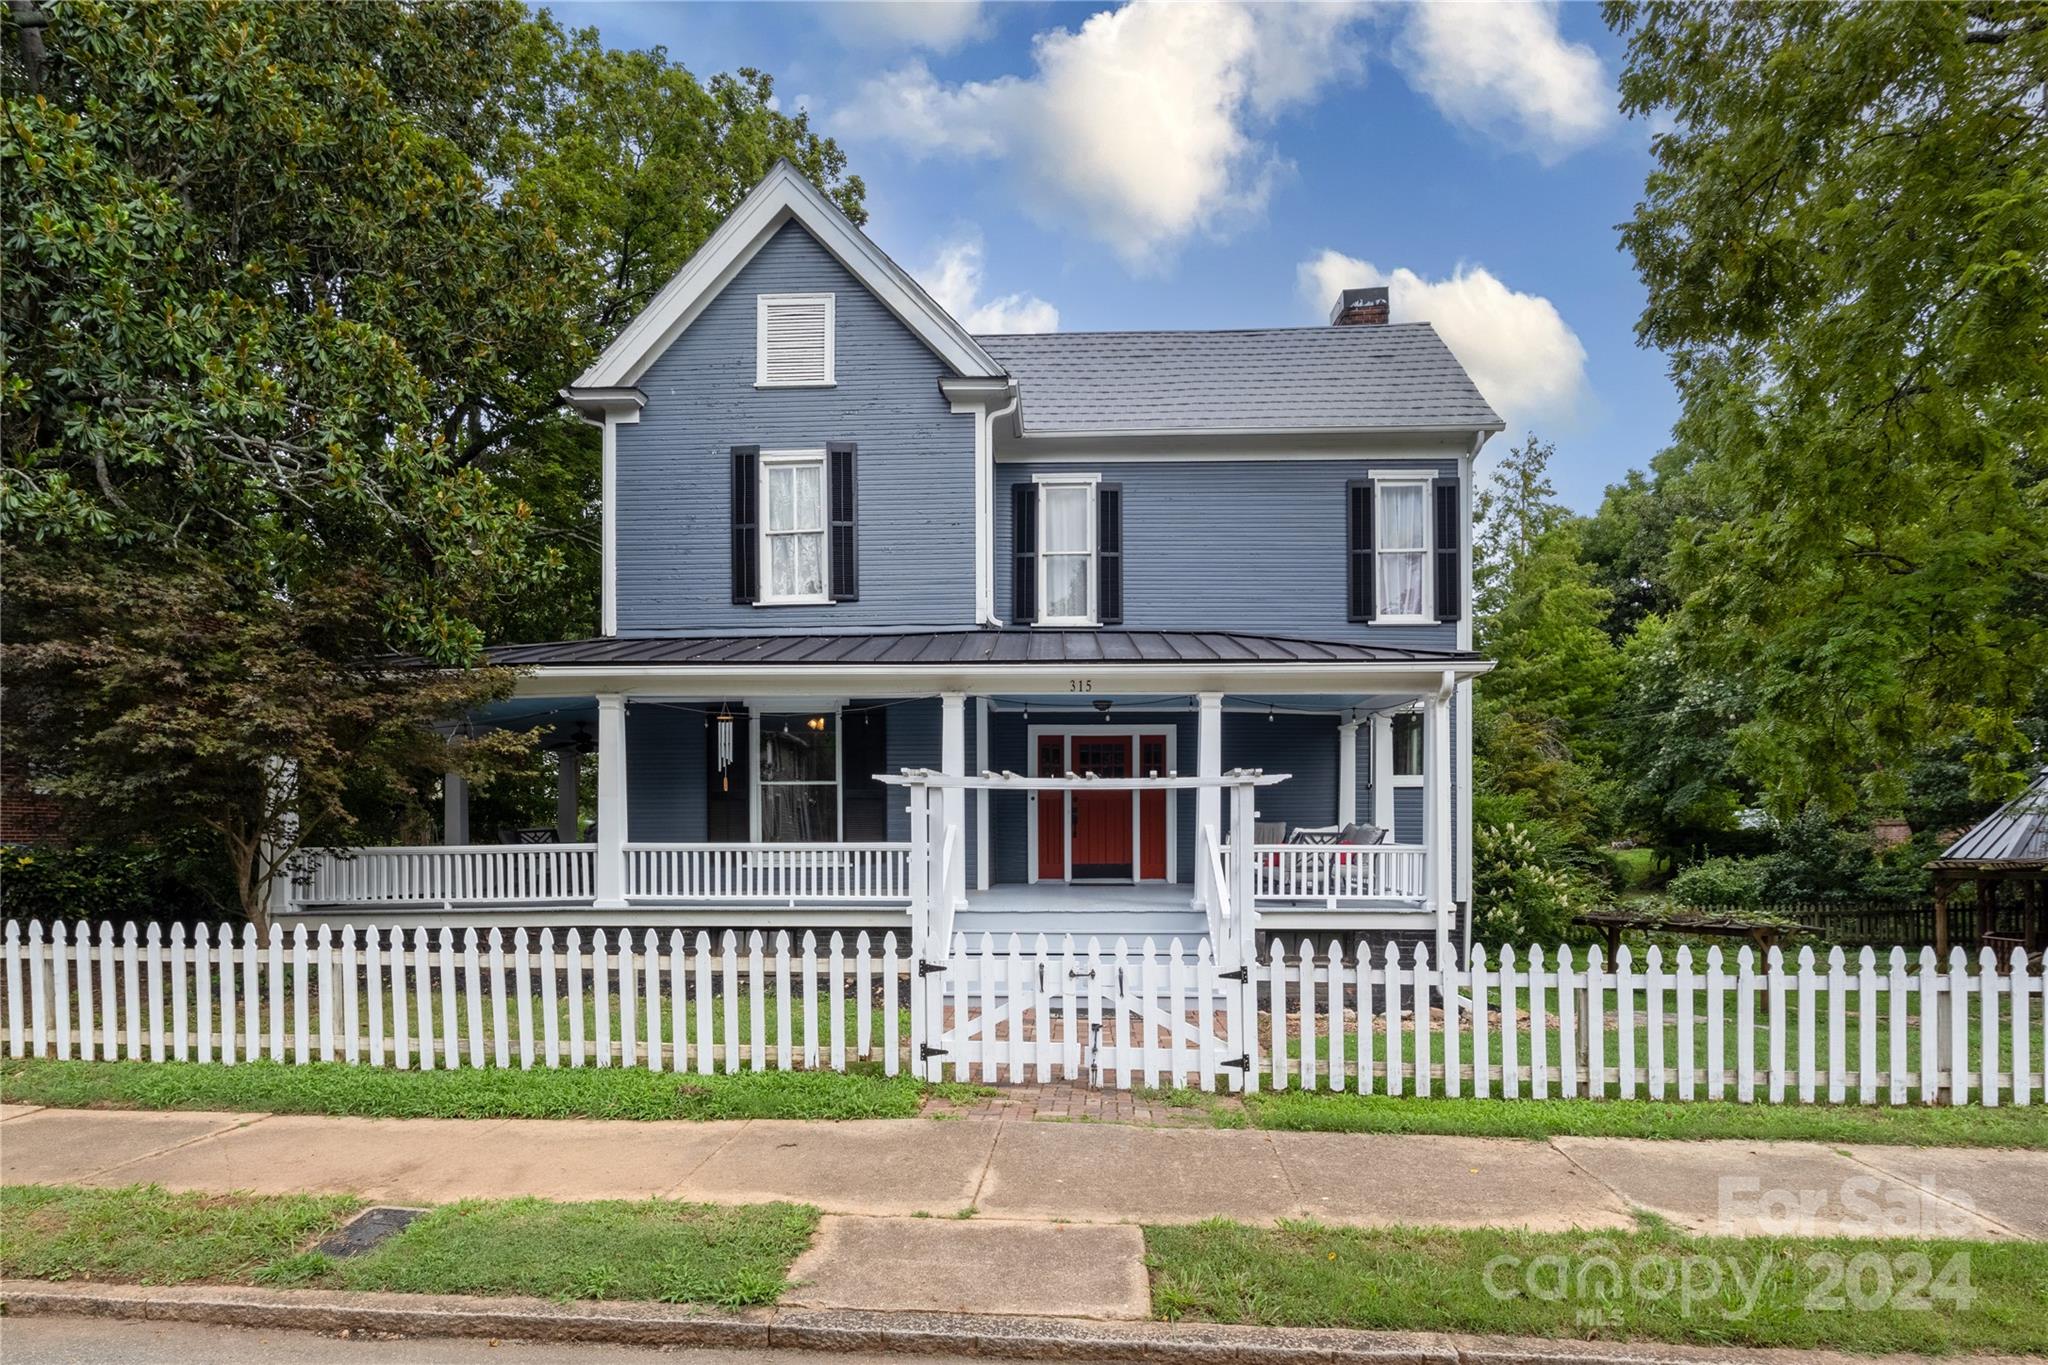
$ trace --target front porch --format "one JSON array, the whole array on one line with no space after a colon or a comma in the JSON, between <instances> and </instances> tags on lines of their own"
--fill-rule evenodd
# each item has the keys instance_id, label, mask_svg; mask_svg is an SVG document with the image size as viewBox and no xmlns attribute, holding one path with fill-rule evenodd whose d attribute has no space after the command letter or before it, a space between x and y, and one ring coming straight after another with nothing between
<instances>
[{"instance_id":1,"label":"front porch","mask_svg":"<svg viewBox=\"0 0 2048 1365\"><path fill-rule=\"evenodd\" d=\"M579 664L536 667L512 699L464 719L463 726L533 730L548 757L515 810L496 791L475 794L453 773L443 782L439 844L305 851L278 897L278 915L356 923L908 929L919 901L954 916L962 933L1200 934L1225 883L1267 930L1454 932L1462 901L1461 683L1485 667L1469 657L1246 637L996 631L942 635L629 642L544 647ZM1241 813L1227 797L1233 774L1272 774ZM927 774L931 809L920 818L903 788L908 774ZM923 890L942 848L948 849L942 886Z\"/></svg>"}]
</instances>

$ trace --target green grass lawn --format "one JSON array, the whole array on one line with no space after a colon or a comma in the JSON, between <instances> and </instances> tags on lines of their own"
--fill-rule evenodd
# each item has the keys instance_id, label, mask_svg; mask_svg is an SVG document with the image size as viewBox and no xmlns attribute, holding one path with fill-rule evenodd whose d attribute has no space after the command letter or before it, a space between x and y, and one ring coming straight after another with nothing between
<instances>
[{"instance_id":1,"label":"green grass lawn","mask_svg":"<svg viewBox=\"0 0 2048 1365\"><path fill-rule=\"evenodd\" d=\"M287 1064L260 1062L226 1066L200 1063L92 1062L10 1059L0 1063L0 1101L70 1108L183 1109L389 1117L687 1119L798 1118L835 1120L916 1116L923 1092L919 1082L905 1076L887 1077L871 1064L848 1071L734 1073L709 1076L622 1069L403 1071L338 1063Z\"/></svg>"},{"instance_id":2,"label":"green grass lawn","mask_svg":"<svg viewBox=\"0 0 2048 1365\"><path fill-rule=\"evenodd\" d=\"M1307 1223L1262 1229L1223 1221L1145 1230L1155 1315L1172 1319L1287 1326L1447 1332L1841 1350L1859 1353L2048 1352L2048 1314L2041 1311L2048 1278L2048 1244L1828 1239L1714 1239L1689 1237L1648 1219L1639 1229L1603 1235L1414 1228L1334 1229Z\"/></svg>"},{"instance_id":3,"label":"green grass lawn","mask_svg":"<svg viewBox=\"0 0 2048 1365\"><path fill-rule=\"evenodd\" d=\"M538 1200L472 1201L436 1208L361 1256L336 1261L309 1249L319 1238L345 1222L358 1203L348 1197L174 1195L151 1185L99 1190L31 1186L0 1188L0 1264L6 1275L55 1280L101 1280L163 1284L202 1282L447 1294L521 1295L565 1299L650 1300L735 1307L773 1303L787 1286L787 1269L809 1244L818 1218L814 1208L784 1204L720 1207L653 1200L557 1204Z\"/></svg>"},{"instance_id":4,"label":"green grass lawn","mask_svg":"<svg viewBox=\"0 0 2048 1365\"><path fill-rule=\"evenodd\" d=\"M2008 1108L1740 1103L1730 1101L1560 1100L1389 1097L1291 1090L1246 1096L1241 1108L1253 1127L1278 1130L1434 1134L1539 1139L1555 1136L1591 1136L1695 1140L1716 1139L1779 1140L1936 1146L2048 1149L2048 1107Z\"/></svg>"}]
</instances>

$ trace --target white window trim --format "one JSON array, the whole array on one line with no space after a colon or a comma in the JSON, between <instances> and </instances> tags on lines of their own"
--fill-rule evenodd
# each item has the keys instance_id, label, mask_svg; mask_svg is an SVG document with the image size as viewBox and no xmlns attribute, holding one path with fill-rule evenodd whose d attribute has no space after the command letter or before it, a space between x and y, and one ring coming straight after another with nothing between
<instances>
[{"instance_id":1,"label":"white window trim","mask_svg":"<svg viewBox=\"0 0 2048 1365\"><path fill-rule=\"evenodd\" d=\"M1375 473L1370 475L1373 487L1373 610L1372 625L1409 625L1436 624L1433 569L1434 511L1430 497L1435 475L1428 473ZM1387 523L1383 511L1381 494L1389 486L1419 486L1423 491L1423 544L1419 552L1423 559L1422 588L1422 611L1418 614L1389 615L1381 613L1381 594L1385 579L1381 572L1382 556L1397 554L1416 554L1414 550L1382 550L1381 538Z\"/></svg>"},{"instance_id":2,"label":"white window trim","mask_svg":"<svg viewBox=\"0 0 2048 1365\"><path fill-rule=\"evenodd\" d=\"M1099 624L1099 594L1100 566L1098 536L1097 487L1101 477L1099 473L1034 474L1038 498L1034 568L1037 578L1035 599L1040 609L1034 625L1053 628L1094 627ZM1087 494L1086 524L1089 547L1087 553L1087 614L1080 617L1056 617L1045 614L1048 553L1046 546L1048 519L1046 515L1046 489L1055 487L1084 487ZM1076 552L1063 551L1061 557L1077 557Z\"/></svg>"},{"instance_id":3,"label":"white window trim","mask_svg":"<svg viewBox=\"0 0 2048 1365\"><path fill-rule=\"evenodd\" d=\"M760 581L757 606L831 605L831 501L827 452L822 448L812 449L761 451L757 463L757 547ZM824 589L820 594L777 596L772 594L772 558L770 548L771 536L781 534L813 534L809 532L774 533L769 530L769 472L771 468L795 466L814 463L820 470L819 536Z\"/></svg>"},{"instance_id":4,"label":"white window trim","mask_svg":"<svg viewBox=\"0 0 2048 1365\"><path fill-rule=\"evenodd\" d=\"M826 785L822 780L797 783L764 783L761 777L761 721L764 714L785 715L823 714L829 716L835 743L834 749L835 827L838 836L831 842L844 843L844 797L843 712L845 703L841 700L813 701L806 706L806 698L769 697L747 699L749 727L750 763L749 785L750 789L749 829L750 843L762 847L777 847L764 841L762 825L762 789L764 785Z\"/></svg>"},{"instance_id":5,"label":"white window trim","mask_svg":"<svg viewBox=\"0 0 2048 1365\"><path fill-rule=\"evenodd\" d=\"M836 295L829 293L778 293L757 295L757 351L756 388L815 388L836 387ZM768 312L771 303L818 302L824 303L824 379L820 381L770 381L767 375L767 353Z\"/></svg>"}]
</instances>

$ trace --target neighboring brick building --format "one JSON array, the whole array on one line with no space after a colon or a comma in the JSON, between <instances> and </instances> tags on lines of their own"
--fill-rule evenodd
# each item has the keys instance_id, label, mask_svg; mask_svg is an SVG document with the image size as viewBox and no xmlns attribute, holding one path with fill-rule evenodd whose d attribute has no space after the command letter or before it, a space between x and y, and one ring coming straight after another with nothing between
<instances>
[{"instance_id":1,"label":"neighboring brick building","mask_svg":"<svg viewBox=\"0 0 2048 1365\"><path fill-rule=\"evenodd\" d=\"M60 803L33 790L26 773L18 763L0 757L0 844L42 846L69 842L70 832L68 819Z\"/></svg>"}]
</instances>

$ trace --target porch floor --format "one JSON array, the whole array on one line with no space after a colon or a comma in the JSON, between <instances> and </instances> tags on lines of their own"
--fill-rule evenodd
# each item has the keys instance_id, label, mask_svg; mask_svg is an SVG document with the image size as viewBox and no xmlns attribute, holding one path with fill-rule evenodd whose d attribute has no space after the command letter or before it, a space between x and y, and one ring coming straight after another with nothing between
<instances>
[{"instance_id":1,"label":"porch floor","mask_svg":"<svg viewBox=\"0 0 2048 1365\"><path fill-rule=\"evenodd\" d=\"M1079 941L1091 936L1107 942L1122 936L1134 946L1148 935L1161 945L1176 936L1189 943L1206 933L1205 914L1189 904L1194 890L1187 884L1103 885L1040 883L995 885L986 891L969 891L966 907L955 916L954 930L976 940L986 932L1001 941L1014 932L1028 944L1039 933L1053 942L1070 933Z\"/></svg>"}]
</instances>

